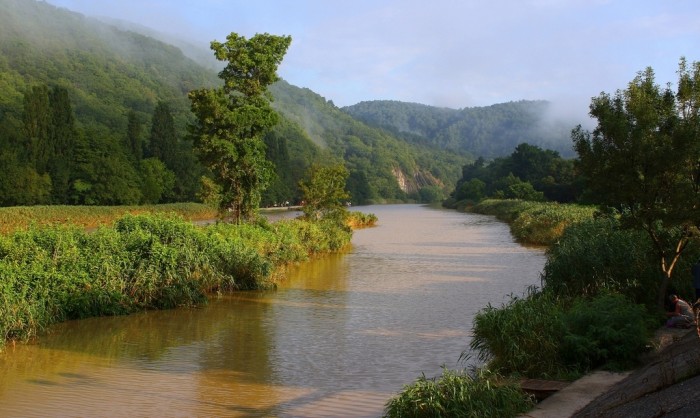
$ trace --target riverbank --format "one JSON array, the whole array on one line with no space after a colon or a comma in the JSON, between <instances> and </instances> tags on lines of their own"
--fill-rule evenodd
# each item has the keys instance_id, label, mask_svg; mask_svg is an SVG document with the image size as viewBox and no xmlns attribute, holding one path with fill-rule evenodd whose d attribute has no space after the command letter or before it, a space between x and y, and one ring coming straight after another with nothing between
<instances>
[{"instance_id":1,"label":"riverbank","mask_svg":"<svg viewBox=\"0 0 700 418\"><path fill-rule=\"evenodd\" d=\"M530 412L520 415L521 418L608 418L626 417L647 418L666 416L696 418L700 407L700 341L694 329L659 328L653 339L654 349L643 356L643 365L632 371L617 373L597 371L573 382L560 391L542 401Z\"/></svg>"},{"instance_id":2,"label":"riverbank","mask_svg":"<svg viewBox=\"0 0 700 418\"><path fill-rule=\"evenodd\" d=\"M280 279L283 266L324 254L340 251L350 243L352 231L344 219L311 221L298 219L270 223L262 219L256 223L238 225L219 223L203 228L195 226L192 222L172 214L124 215L110 226L103 226L89 232L81 225L35 225L0 237L0 348L7 341L32 339L49 325L71 319L127 314L152 309L166 309L203 303L210 294L238 290L270 288ZM376 218L362 214L351 214L353 222L373 222Z\"/></svg>"}]
</instances>

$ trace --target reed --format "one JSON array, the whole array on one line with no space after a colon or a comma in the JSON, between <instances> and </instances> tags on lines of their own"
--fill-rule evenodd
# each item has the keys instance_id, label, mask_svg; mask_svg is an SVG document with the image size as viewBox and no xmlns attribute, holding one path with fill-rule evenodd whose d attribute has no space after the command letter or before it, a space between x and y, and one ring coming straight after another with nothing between
<instances>
[{"instance_id":1,"label":"reed","mask_svg":"<svg viewBox=\"0 0 700 418\"><path fill-rule=\"evenodd\" d=\"M521 243L546 246L554 243L561 237L565 229L569 226L587 219L592 219L596 211L596 207L571 204L562 204L554 202L537 202L517 200L495 200L491 199L483 201L471 208L472 212L493 215L505 222L509 223L512 235Z\"/></svg>"},{"instance_id":2,"label":"reed","mask_svg":"<svg viewBox=\"0 0 700 418\"><path fill-rule=\"evenodd\" d=\"M160 309L205 303L208 293L273 287L284 265L305 260L324 253L340 251L349 244L353 232L343 222L292 220L270 223L262 218L257 223L237 225L222 223L199 227L173 213L160 212L156 214L124 215L109 226L101 226L90 232L77 225L32 226L0 237L0 345L9 339L25 340L36 336L48 325L64 320L94 316L126 314L146 309Z\"/></svg>"},{"instance_id":3,"label":"reed","mask_svg":"<svg viewBox=\"0 0 700 418\"><path fill-rule=\"evenodd\" d=\"M503 418L514 417L534 407L534 400L522 391L517 383L482 369L471 375L463 371L452 371L443 367L443 374L438 378L427 378L423 375L413 383L404 387L400 394L390 399L385 408L385 416L406 418L417 417L444 417Z\"/></svg>"},{"instance_id":4,"label":"reed","mask_svg":"<svg viewBox=\"0 0 700 418\"><path fill-rule=\"evenodd\" d=\"M196 203L175 203L169 204L129 206L70 206L66 205L44 206L25 206L0 208L0 234L7 234L19 230L25 230L31 226L48 226L60 224L69 224L89 228L93 228L103 225L111 225L118 219L126 214L172 213L180 216L185 219L192 220L212 219L216 218L216 210L208 205Z\"/></svg>"}]
</instances>

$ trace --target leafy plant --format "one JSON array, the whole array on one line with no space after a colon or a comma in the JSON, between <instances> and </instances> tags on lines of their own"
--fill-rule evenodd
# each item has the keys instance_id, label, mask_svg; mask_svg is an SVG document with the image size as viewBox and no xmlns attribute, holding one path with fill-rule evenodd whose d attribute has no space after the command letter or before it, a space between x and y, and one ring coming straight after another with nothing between
<instances>
[{"instance_id":1,"label":"leafy plant","mask_svg":"<svg viewBox=\"0 0 700 418\"><path fill-rule=\"evenodd\" d=\"M638 364L639 355L646 350L651 331L656 324L642 305L635 304L621 294L605 293L590 299L579 298L562 317L567 330L560 349L563 360L578 369L586 371L601 367L614 370L625 370Z\"/></svg>"},{"instance_id":2,"label":"leafy plant","mask_svg":"<svg viewBox=\"0 0 700 418\"><path fill-rule=\"evenodd\" d=\"M500 373L517 373L532 377L553 377L565 374L564 364L558 361L560 342L565 334L565 326L562 319L564 308L563 302L551 294L538 292L532 287L525 297L512 296L509 302L500 308L489 305L476 314L473 323L473 338L470 344L470 349L476 352L479 359L487 363L491 369ZM544 358L549 360L545 362L540 360Z\"/></svg>"},{"instance_id":3,"label":"leafy plant","mask_svg":"<svg viewBox=\"0 0 700 418\"><path fill-rule=\"evenodd\" d=\"M484 418L493 417L503 418L516 416L531 409L534 405L534 400L522 391L516 382L501 377L486 370L480 370L474 376L462 371L452 371L443 367L443 374L438 378L427 378L424 374L412 384L405 386L400 394L389 401L385 409L385 416L406 418L415 417L463 417Z\"/></svg>"}]
</instances>

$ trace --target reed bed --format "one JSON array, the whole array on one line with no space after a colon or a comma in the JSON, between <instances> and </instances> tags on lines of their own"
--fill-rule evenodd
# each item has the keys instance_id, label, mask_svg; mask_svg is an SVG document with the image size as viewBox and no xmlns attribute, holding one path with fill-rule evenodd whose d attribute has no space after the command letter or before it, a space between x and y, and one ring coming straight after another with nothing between
<instances>
[{"instance_id":1,"label":"reed bed","mask_svg":"<svg viewBox=\"0 0 700 418\"><path fill-rule=\"evenodd\" d=\"M494 215L499 219L509 224L513 235L518 241L525 244L547 246L552 244L560 238L567 227L583 220L592 219L596 211L596 207L573 204L562 204L554 202L534 202L518 200L495 200L491 199L483 201L471 208L472 212L484 214Z\"/></svg>"},{"instance_id":2,"label":"reed bed","mask_svg":"<svg viewBox=\"0 0 700 418\"><path fill-rule=\"evenodd\" d=\"M326 220L312 222L300 219L282 221L271 223L262 217L256 224L236 225L221 223L200 227L173 213L160 212L155 214L125 215L108 225L103 225L89 232L82 225L56 224L42 226L34 225L0 236L0 345L9 340L25 340L35 337L50 324L66 320L95 316L127 314L147 309L161 309L204 303L210 293L238 290L270 288L280 279L283 266L326 253L342 251L350 242L352 231L345 223Z\"/></svg>"},{"instance_id":3,"label":"reed bed","mask_svg":"<svg viewBox=\"0 0 700 418\"><path fill-rule=\"evenodd\" d=\"M42 226L62 224L69 224L86 228L93 228L104 225L110 225L125 214L170 213L178 215L187 220L215 219L217 215L216 210L210 206L198 203L174 203L168 204L129 206L70 206L66 205L46 206L32 206L4 207L0 208L0 234L7 234L19 230L25 230L31 226Z\"/></svg>"}]
</instances>

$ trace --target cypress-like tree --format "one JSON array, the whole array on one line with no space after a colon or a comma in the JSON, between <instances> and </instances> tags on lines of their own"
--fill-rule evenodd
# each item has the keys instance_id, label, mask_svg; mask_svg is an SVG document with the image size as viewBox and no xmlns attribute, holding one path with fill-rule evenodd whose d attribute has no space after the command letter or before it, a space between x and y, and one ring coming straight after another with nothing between
<instances>
[{"instance_id":1,"label":"cypress-like tree","mask_svg":"<svg viewBox=\"0 0 700 418\"><path fill-rule=\"evenodd\" d=\"M137 163L143 158L142 140L141 136L142 126L137 114L131 109L128 114L127 133L126 137L127 141L127 147Z\"/></svg>"},{"instance_id":2,"label":"cypress-like tree","mask_svg":"<svg viewBox=\"0 0 700 418\"><path fill-rule=\"evenodd\" d=\"M23 120L25 139L25 157L31 166L40 174L46 173L50 151L49 140L49 127L51 123L51 118L48 89L46 85L33 86L24 96L23 111Z\"/></svg>"},{"instance_id":3,"label":"cypress-like tree","mask_svg":"<svg viewBox=\"0 0 700 418\"><path fill-rule=\"evenodd\" d=\"M172 170L176 164L177 148L177 137L174 120L169 105L165 102L159 101L154 110L149 141L149 148L148 157L155 157L162 161L168 168Z\"/></svg>"},{"instance_id":4,"label":"cypress-like tree","mask_svg":"<svg viewBox=\"0 0 700 418\"><path fill-rule=\"evenodd\" d=\"M75 119L68 91L65 87L54 86L49 93L49 100L51 121L49 129L50 153L48 160L48 170L52 183L52 202L58 204L65 204L69 202L69 190L74 179L75 157L75 150L78 139L78 133L75 123Z\"/></svg>"}]
</instances>

